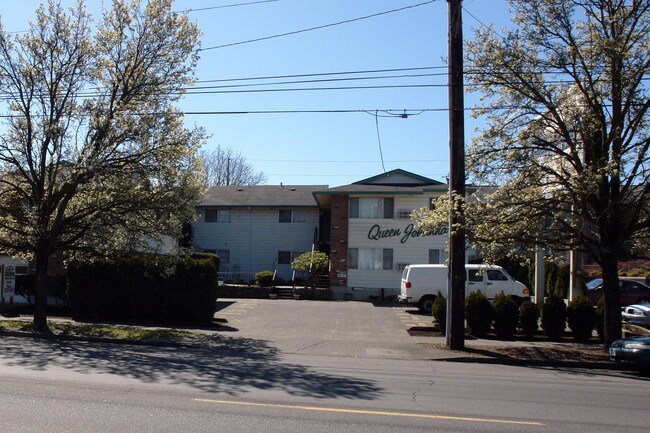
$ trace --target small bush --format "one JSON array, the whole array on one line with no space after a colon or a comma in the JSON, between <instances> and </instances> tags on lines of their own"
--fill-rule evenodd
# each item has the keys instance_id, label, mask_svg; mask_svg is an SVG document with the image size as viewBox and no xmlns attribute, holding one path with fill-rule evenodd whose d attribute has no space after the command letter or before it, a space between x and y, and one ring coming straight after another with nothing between
<instances>
[{"instance_id":1,"label":"small bush","mask_svg":"<svg viewBox=\"0 0 650 433\"><path fill-rule=\"evenodd\" d=\"M494 309L484 294L480 291L470 293L466 298L465 307L465 316L469 334L479 338L484 336L490 331L492 322L494 318Z\"/></svg>"},{"instance_id":2,"label":"small bush","mask_svg":"<svg viewBox=\"0 0 650 433\"><path fill-rule=\"evenodd\" d=\"M572 332L575 340L580 341L588 340L592 335L593 330L595 326L596 316L595 309L591 301L583 295L579 295L576 299L570 301L567 307L567 315L568 325Z\"/></svg>"},{"instance_id":3,"label":"small bush","mask_svg":"<svg viewBox=\"0 0 650 433\"><path fill-rule=\"evenodd\" d=\"M604 335L604 324L605 304L604 297L601 297L597 303L595 310L595 326L599 339L603 341Z\"/></svg>"},{"instance_id":4,"label":"small bush","mask_svg":"<svg viewBox=\"0 0 650 433\"><path fill-rule=\"evenodd\" d=\"M554 292L552 292L545 300L542 307L541 318L541 322L542 328L547 336L551 339L560 339L566 326L566 305L563 298Z\"/></svg>"},{"instance_id":5,"label":"small bush","mask_svg":"<svg viewBox=\"0 0 650 433\"><path fill-rule=\"evenodd\" d=\"M494 310L494 325L497 335L501 338L512 338L516 330L519 317L519 308L517 302L510 296L506 296L503 291L495 296L493 304Z\"/></svg>"},{"instance_id":6,"label":"small bush","mask_svg":"<svg viewBox=\"0 0 650 433\"><path fill-rule=\"evenodd\" d=\"M444 335L446 334L446 323L447 303L446 299L439 290L432 305L432 314L438 325L440 330L440 333Z\"/></svg>"},{"instance_id":7,"label":"small bush","mask_svg":"<svg viewBox=\"0 0 650 433\"><path fill-rule=\"evenodd\" d=\"M255 274L255 283L257 286L264 287L270 287L273 283L273 272L269 271L260 271Z\"/></svg>"},{"instance_id":8,"label":"small bush","mask_svg":"<svg viewBox=\"0 0 650 433\"><path fill-rule=\"evenodd\" d=\"M525 300L522 304L519 309L519 317L520 327L523 334L528 338L532 337L538 329L538 321L540 314L539 309L536 304L533 303L529 300Z\"/></svg>"}]
</instances>

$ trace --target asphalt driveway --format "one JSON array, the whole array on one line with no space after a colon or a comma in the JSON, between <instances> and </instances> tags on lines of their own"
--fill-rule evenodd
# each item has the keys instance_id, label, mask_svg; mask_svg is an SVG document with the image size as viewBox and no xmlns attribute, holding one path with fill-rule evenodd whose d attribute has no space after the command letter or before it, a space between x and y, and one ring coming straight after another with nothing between
<instances>
[{"instance_id":1,"label":"asphalt driveway","mask_svg":"<svg viewBox=\"0 0 650 433\"><path fill-rule=\"evenodd\" d=\"M282 352L291 354L320 355L397 359L431 359L435 357L435 351L430 344L424 344L408 334L407 329L412 326L428 326L431 322L428 316L416 314L414 309L388 305L377 305L367 302L344 301L338 302L332 301L235 299L223 299L218 302L215 318L228 320L223 329L235 333L240 337L267 341Z\"/></svg>"}]
</instances>

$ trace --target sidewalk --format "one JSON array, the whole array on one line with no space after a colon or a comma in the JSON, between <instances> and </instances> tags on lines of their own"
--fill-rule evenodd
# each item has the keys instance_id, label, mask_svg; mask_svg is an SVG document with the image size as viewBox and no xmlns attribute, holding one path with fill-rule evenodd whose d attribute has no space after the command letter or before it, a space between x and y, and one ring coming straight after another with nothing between
<instances>
[{"instance_id":1,"label":"sidewalk","mask_svg":"<svg viewBox=\"0 0 650 433\"><path fill-rule=\"evenodd\" d=\"M21 331L0 331L0 335L12 335L24 337L126 344L186 347L212 347L216 350L237 350L236 341L265 341L282 353L321 356L335 356L455 362L500 363L504 364L603 369L627 369L610 361L601 344L594 340L592 344L575 343L567 336L563 341L521 340L474 339L467 336L464 351L451 351L445 347L445 337L433 332L420 335L408 332L413 322L404 322L392 307L375 307L371 304L358 302L332 302L280 300L229 300L217 311L214 325L206 327L124 325L107 323L79 323L69 318L49 317L49 323L67 325L70 330L60 335L45 335ZM145 340L109 337L83 330L94 326L127 329L140 329L160 331L159 338ZM6 317L2 319L30 323L33 317L26 315L18 317ZM170 339L163 338L165 333L190 333ZM423 321L422 317L413 321Z\"/></svg>"}]
</instances>

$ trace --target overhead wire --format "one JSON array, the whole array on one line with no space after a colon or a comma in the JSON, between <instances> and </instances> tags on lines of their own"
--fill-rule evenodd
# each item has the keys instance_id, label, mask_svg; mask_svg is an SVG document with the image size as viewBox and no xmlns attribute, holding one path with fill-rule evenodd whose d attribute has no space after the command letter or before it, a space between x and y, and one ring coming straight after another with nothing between
<instances>
[{"instance_id":1,"label":"overhead wire","mask_svg":"<svg viewBox=\"0 0 650 433\"><path fill-rule=\"evenodd\" d=\"M359 21L406 10L433 3L441 0L428 0L428 1L416 4L364 16L354 18L337 22L308 28L299 30L293 31L242 41L198 49L200 51L206 51L246 44L268 40L288 36L322 29L341 25Z\"/></svg>"},{"instance_id":2,"label":"overhead wire","mask_svg":"<svg viewBox=\"0 0 650 433\"><path fill-rule=\"evenodd\" d=\"M203 11L220 9L244 6L254 5L258 4L276 2L280 0L260 0L256 1L232 4L216 6L197 8L193 8L187 9L182 12L198 12Z\"/></svg>"}]
</instances>

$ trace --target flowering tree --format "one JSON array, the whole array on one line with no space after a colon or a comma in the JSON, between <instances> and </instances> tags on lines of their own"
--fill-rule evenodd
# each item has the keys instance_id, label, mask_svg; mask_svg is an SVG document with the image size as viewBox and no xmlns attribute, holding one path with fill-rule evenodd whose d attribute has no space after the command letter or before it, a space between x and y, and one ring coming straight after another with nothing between
<instances>
[{"instance_id":1,"label":"flowering tree","mask_svg":"<svg viewBox=\"0 0 650 433\"><path fill-rule=\"evenodd\" d=\"M491 27L478 29L466 45L466 56L472 70L468 75L472 90L480 91L484 97L474 112L486 118L486 125L468 150L468 168L479 185L499 185L490 193L468 199L466 207L469 235L474 243L489 253L502 253L510 248L540 244L566 250L573 249L588 253L602 268L606 306L605 321L605 343L607 347L621 335L617 264L619 260L639 256L648 256L650 233L650 136L648 111L650 107L647 79L650 68L650 0L510 0L516 29L498 32ZM423 226L434 216L424 213L420 215Z\"/></svg>"},{"instance_id":2,"label":"flowering tree","mask_svg":"<svg viewBox=\"0 0 650 433\"><path fill-rule=\"evenodd\" d=\"M172 0L150 0L143 7L139 1L113 0L110 8L103 11L103 18L94 25L81 0L67 12L56 0L51 0L36 11L36 18L23 35L9 35L0 26L0 86L5 114L0 140L0 247L4 253L22 254L35 260L36 268L36 290L34 324L38 330L47 330L46 301L47 264L54 253L62 251L103 251L132 247L165 234L172 234L193 217L193 208L203 189L200 160L195 156L203 140L203 131L184 129L181 113L172 106L191 81L197 59L198 29L186 16L171 11Z\"/></svg>"},{"instance_id":3,"label":"flowering tree","mask_svg":"<svg viewBox=\"0 0 650 433\"><path fill-rule=\"evenodd\" d=\"M326 253L318 251L303 253L292 262L292 268L298 271L307 272L308 285L314 285L314 271L321 271L328 268L329 262L329 258Z\"/></svg>"}]
</instances>

